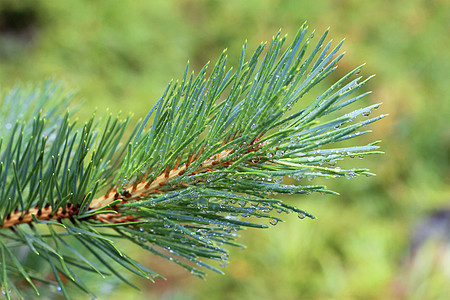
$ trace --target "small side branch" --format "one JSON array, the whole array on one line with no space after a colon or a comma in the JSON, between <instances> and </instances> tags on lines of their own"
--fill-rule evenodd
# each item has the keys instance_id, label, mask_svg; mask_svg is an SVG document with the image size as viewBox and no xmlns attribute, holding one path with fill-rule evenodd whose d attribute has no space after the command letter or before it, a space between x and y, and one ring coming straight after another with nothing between
<instances>
[{"instance_id":1,"label":"small side branch","mask_svg":"<svg viewBox=\"0 0 450 300\"><path fill-rule=\"evenodd\" d=\"M144 197L147 197L152 194L160 193L160 188L167 185L168 182L185 173L189 165L189 161L180 167L170 170L166 170L160 175L150 182L142 182L127 189L120 193L110 193L102 197L95 199L91 202L90 209L96 209L107 206L114 201L120 199L124 202L132 200L139 200ZM220 165L225 165L227 158L233 151L228 150L223 150L223 151L204 161L194 172L196 174L207 172ZM118 223L117 222L129 221L129 219L125 219L119 214L99 214L91 217L104 222Z\"/></svg>"},{"instance_id":2,"label":"small side branch","mask_svg":"<svg viewBox=\"0 0 450 300\"><path fill-rule=\"evenodd\" d=\"M16 225L33 222L33 214L36 219L41 221L50 220L58 220L71 217L77 214L78 208L73 207L73 205L69 204L64 209L60 206L55 212L49 205L41 209L37 208L30 209L27 213L23 214L21 211L16 211L8 215L5 220L3 224L0 228L8 228Z\"/></svg>"}]
</instances>

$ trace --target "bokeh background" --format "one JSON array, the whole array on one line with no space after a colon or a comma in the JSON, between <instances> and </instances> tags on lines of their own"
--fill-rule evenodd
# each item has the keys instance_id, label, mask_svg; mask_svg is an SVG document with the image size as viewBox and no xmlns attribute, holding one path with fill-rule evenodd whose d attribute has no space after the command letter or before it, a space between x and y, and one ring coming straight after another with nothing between
<instances>
[{"instance_id":1,"label":"bokeh background","mask_svg":"<svg viewBox=\"0 0 450 300\"><path fill-rule=\"evenodd\" d=\"M376 113L390 113L389 117L373 125L371 136L360 138L359 143L381 139L385 155L350 161L350 165L369 166L378 176L373 178L337 179L326 182L329 187L340 192L341 196L310 195L287 200L319 216L317 220L300 220L295 216L286 216L286 221L268 230L245 230L239 240L249 246L246 250L232 249L225 276L212 273L204 280L197 279L178 267L135 250L135 255L169 279L151 283L132 276L141 291L136 291L114 281L107 284L96 278L99 299L428 299L448 299L450 292L450 126L449 83L450 57L450 4L444 0L407 0L385 1L330 0L326 1L272 0L221 1L205 0L126 1L24 1L2 0L0 4L0 85L4 90L19 82L42 82L51 77L64 82L67 87L78 91L77 101L86 101L79 114L80 119L86 118L96 106L102 112L107 106L112 111L134 112L136 117L142 117L160 96L169 80L181 77L188 59L197 72L208 60L214 61L224 48L228 48L231 66L237 62L242 43L247 39L251 50L262 41L268 41L280 28L292 38L304 20L319 33L331 26L329 37L337 41L345 37L344 48L346 55L328 84L361 63L367 63L361 75L378 74L366 87L373 91L366 103L385 103ZM81 293L76 299L85 299Z\"/></svg>"}]
</instances>

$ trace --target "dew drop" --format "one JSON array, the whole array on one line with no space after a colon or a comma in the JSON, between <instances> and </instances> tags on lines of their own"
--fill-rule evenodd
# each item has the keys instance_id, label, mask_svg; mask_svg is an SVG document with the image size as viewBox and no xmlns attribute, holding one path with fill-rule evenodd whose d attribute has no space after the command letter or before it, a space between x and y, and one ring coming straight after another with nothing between
<instances>
[{"instance_id":1,"label":"dew drop","mask_svg":"<svg viewBox=\"0 0 450 300\"><path fill-rule=\"evenodd\" d=\"M282 176L276 176L274 177L273 178L273 182L277 184L279 184L283 182L284 181L284 177Z\"/></svg>"},{"instance_id":2,"label":"dew drop","mask_svg":"<svg viewBox=\"0 0 450 300\"><path fill-rule=\"evenodd\" d=\"M300 180L304 178L305 177L301 174L294 174L293 177L293 179L298 180Z\"/></svg>"},{"instance_id":3,"label":"dew drop","mask_svg":"<svg viewBox=\"0 0 450 300\"><path fill-rule=\"evenodd\" d=\"M62 290L63 289L59 286L53 285L55 284L50 284L50 286L49 286L51 291L53 292L57 292ZM3 290L2 291L3 293Z\"/></svg>"},{"instance_id":4,"label":"dew drop","mask_svg":"<svg viewBox=\"0 0 450 300\"><path fill-rule=\"evenodd\" d=\"M229 226L224 226L223 229L226 233L231 233L232 232L232 228Z\"/></svg>"},{"instance_id":5,"label":"dew drop","mask_svg":"<svg viewBox=\"0 0 450 300\"><path fill-rule=\"evenodd\" d=\"M351 179L357 176L358 175L354 172L353 171L346 173L345 176L347 179Z\"/></svg>"},{"instance_id":6,"label":"dew drop","mask_svg":"<svg viewBox=\"0 0 450 300\"><path fill-rule=\"evenodd\" d=\"M274 218L275 219L270 220L270 222L269 223L273 226L277 225L278 221L278 220Z\"/></svg>"},{"instance_id":7,"label":"dew drop","mask_svg":"<svg viewBox=\"0 0 450 300\"><path fill-rule=\"evenodd\" d=\"M278 151L277 150L276 155L280 157L284 155L284 151L280 151L282 150Z\"/></svg>"}]
</instances>

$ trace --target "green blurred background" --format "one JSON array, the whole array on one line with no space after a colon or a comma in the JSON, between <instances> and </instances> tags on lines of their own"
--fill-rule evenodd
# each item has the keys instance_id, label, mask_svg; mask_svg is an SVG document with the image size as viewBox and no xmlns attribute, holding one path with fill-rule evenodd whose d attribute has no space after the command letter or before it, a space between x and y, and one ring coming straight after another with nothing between
<instances>
[{"instance_id":1,"label":"green blurred background","mask_svg":"<svg viewBox=\"0 0 450 300\"><path fill-rule=\"evenodd\" d=\"M41 82L51 77L61 80L70 88L79 91L77 101L86 99L79 118L86 118L96 106L102 112L107 106L113 111L134 112L135 116L142 117L160 96L169 80L182 77L187 59L196 71L209 60L214 61L224 48L228 48L231 66L237 62L242 43L247 39L251 50L262 41L268 41L280 28L292 38L304 20L320 33L331 26L329 37L337 41L345 37L344 49L347 53L328 84L361 63L367 63L361 75L378 74L366 87L374 92L367 98L366 103L385 103L376 113L390 113L389 117L372 125L373 134L359 139L358 144L380 138L386 155L348 161L350 165L369 166L378 176L373 178L339 179L327 181L327 186L340 192L341 196L310 195L288 200L318 216L317 220L300 220L295 216L287 216L286 221L269 230L246 230L239 240L249 246L246 250L232 249L225 276L212 273L204 280L197 279L178 267L136 251L136 256L168 278L155 284L133 277L133 281L143 290L138 292L116 282L103 283L99 277L97 286L100 299L423 299L447 299L450 294L450 225L437 221L426 222L427 218L444 215L450 207L450 128L449 81L450 59L450 5L444 0L363 1L349 0L308 1L254 0L239 1L187 0L173 1L25 1L1 0L0 5L0 83L3 90L19 82ZM412 240L419 240L417 248L411 249Z\"/></svg>"}]
</instances>

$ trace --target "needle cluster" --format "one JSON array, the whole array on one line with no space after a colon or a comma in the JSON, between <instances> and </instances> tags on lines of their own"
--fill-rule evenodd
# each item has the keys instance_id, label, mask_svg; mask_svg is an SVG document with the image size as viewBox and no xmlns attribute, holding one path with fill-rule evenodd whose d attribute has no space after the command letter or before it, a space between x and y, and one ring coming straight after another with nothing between
<instances>
[{"instance_id":1,"label":"needle cluster","mask_svg":"<svg viewBox=\"0 0 450 300\"><path fill-rule=\"evenodd\" d=\"M384 115L368 118L369 113L380 105L359 106L347 113L339 114L339 110L355 103L369 93L356 93L370 78L358 77L361 67L357 67L319 94L315 100L299 109L299 101L335 70L343 54L339 53L342 41L333 48L331 42L325 43L326 31L310 50L313 34L307 35L307 26L302 26L292 42L285 48L286 37L276 34L269 45L261 44L248 59L247 46L243 46L238 67L234 70L226 66L227 56L225 50L210 71L207 64L197 75L189 72L189 65L181 80L170 84L144 120L136 125L127 141L122 139L131 119L107 115L101 119L94 115L85 125L72 120L70 112L65 112L71 98L57 85L50 83L34 89L19 87L4 95L0 115L0 220L1 286L8 299L13 292L21 296L19 285L23 280L38 293L41 284L54 285L69 299L66 284L70 282L89 294L93 294L79 275L79 270L96 273L102 277L113 275L133 286L118 266L151 280L161 276L131 258L115 244L117 240L127 240L154 254L175 262L197 276L204 277L204 268L223 273L214 261L226 262L228 258L227 245L236 246L237 232L246 227L264 228L281 220L280 213L297 213L300 218L315 218L310 213L277 199L276 194L307 194L313 192L337 194L324 186L310 184L305 178L374 175L366 169L342 169L335 164L344 158L380 153L375 142L363 146L340 147L339 142L357 137L368 132L364 127L384 117ZM52 274L51 278L27 265L27 260L16 257L15 250L19 248L25 248L29 256L44 263Z\"/></svg>"}]
</instances>

